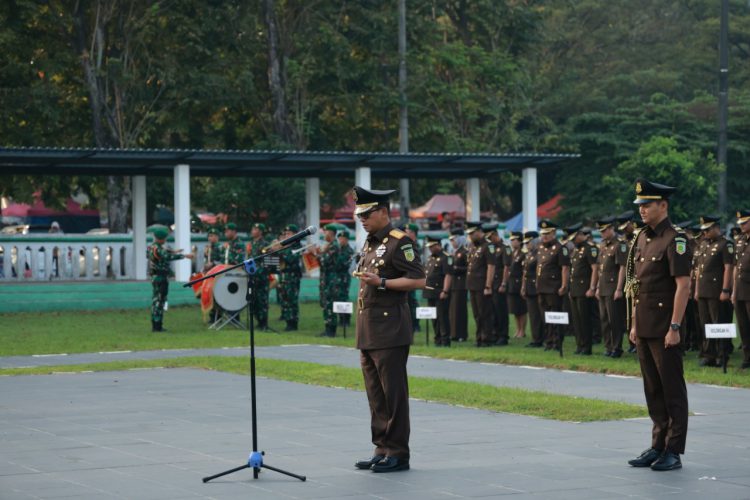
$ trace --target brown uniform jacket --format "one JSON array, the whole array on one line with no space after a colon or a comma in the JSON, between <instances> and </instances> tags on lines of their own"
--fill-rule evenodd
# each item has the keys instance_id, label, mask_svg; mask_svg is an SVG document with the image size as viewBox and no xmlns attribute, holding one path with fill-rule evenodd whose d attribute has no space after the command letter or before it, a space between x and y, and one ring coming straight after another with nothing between
<instances>
[{"instance_id":1,"label":"brown uniform jacket","mask_svg":"<svg viewBox=\"0 0 750 500\"><path fill-rule=\"evenodd\" d=\"M512 251L511 261L509 268L509 276L507 286L507 293L512 294L520 294L523 276L523 264L526 253L525 255L522 248L517 249L519 250Z\"/></svg>"},{"instance_id":2,"label":"brown uniform jacket","mask_svg":"<svg viewBox=\"0 0 750 500\"><path fill-rule=\"evenodd\" d=\"M522 290L526 297L533 297L537 295L536 281L537 277L537 249L532 249L534 250L524 252L523 269L523 275Z\"/></svg>"},{"instance_id":3,"label":"brown uniform jacket","mask_svg":"<svg viewBox=\"0 0 750 500\"><path fill-rule=\"evenodd\" d=\"M543 243L538 246L536 259L537 263L537 279L536 286L538 294L557 294L562 285L562 267L570 265L569 253L568 248L562 245L557 239L545 244Z\"/></svg>"},{"instance_id":4,"label":"brown uniform jacket","mask_svg":"<svg viewBox=\"0 0 750 500\"><path fill-rule=\"evenodd\" d=\"M412 344L411 312L407 303L407 292L391 290L379 291L377 287L360 282L357 319L356 344L357 349L364 350L389 348ZM360 271L373 272L386 279L405 277L413 279L424 279L424 268L414 250L414 243L405 233L389 225L367 238L358 267Z\"/></svg>"},{"instance_id":5,"label":"brown uniform jacket","mask_svg":"<svg viewBox=\"0 0 750 500\"><path fill-rule=\"evenodd\" d=\"M512 248L504 243L502 242L496 246L495 257L495 273L493 279L493 291L497 291L502 283L505 267L509 267L512 262Z\"/></svg>"},{"instance_id":6,"label":"brown uniform jacket","mask_svg":"<svg viewBox=\"0 0 750 500\"><path fill-rule=\"evenodd\" d=\"M451 290L460 291L466 291L466 277L468 265L468 250L464 245L456 249L452 257L452 264L450 267L449 272L453 277L451 284Z\"/></svg>"},{"instance_id":7,"label":"brown uniform jacket","mask_svg":"<svg viewBox=\"0 0 750 500\"><path fill-rule=\"evenodd\" d=\"M743 234L738 239L736 243L736 281L734 285L735 299L743 301L750 301L750 239L747 235Z\"/></svg>"},{"instance_id":8,"label":"brown uniform jacket","mask_svg":"<svg viewBox=\"0 0 750 500\"><path fill-rule=\"evenodd\" d=\"M669 218L665 218L653 231L649 226L640 230L635 238L634 253L635 277L639 283L639 291L634 303L636 334L643 338L657 338L666 336L670 326L676 289L675 277L690 275L691 257L685 233L673 228Z\"/></svg>"},{"instance_id":9,"label":"brown uniform jacket","mask_svg":"<svg viewBox=\"0 0 750 500\"><path fill-rule=\"evenodd\" d=\"M484 240L481 240L478 246L473 245L469 251L468 259L467 282L467 289L470 291L480 291L484 290L486 284L487 270L489 265L495 265L496 257L495 258L496 249L495 245Z\"/></svg>"},{"instance_id":10,"label":"brown uniform jacket","mask_svg":"<svg viewBox=\"0 0 750 500\"><path fill-rule=\"evenodd\" d=\"M690 299L692 300L695 294L697 277L698 274L697 269L697 262L700 256L700 250L702 239L700 238L688 238L688 246L692 253L692 267L693 271L691 274L691 278Z\"/></svg>"},{"instance_id":11,"label":"brown uniform jacket","mask_svg":"<svg viewBox=\"0 0 750 500\"><path fill-rule=\"evenodd\" d=\"M429 256L425 267L426 283L426 287L422 294L424 298L431 298L435 299L439 298L440 293L443 289L444 279L449 272L452 262L452 258L442 250L437 256L433 255Z\"/></svg>"},{"instance_id":12,"label":"brown uniform jacket","mask_svg":"<svg viewBox=\"0 0 750 500\"><path fill-rule=\"evenodd\" d=\"M599 280L598 284L600 296L605 297L613 296L617 288L620 268L626 265L628 249L628 242L614 237L609 240L602 240L599 247L598 269L599 275Z\"/></svg>"},{"instance_id":13,"label":"brown uniform jacket","mask_svg":"<svg viewBox=\"0 0 750 500\"><path fill-rule=\"evenodd\" d=\"M713 240L704 238L700 245L699 256L696 260L695 265L696 284L697 288L698 298L707 299L719 299L722 290L724 271L724 265L729 264L734 265L734 243L728 240L725 237L721 236Z\"/></svg>"},{"instance_id":14,"label":"brown uniform jacket","mask_svg":"<svg viewBox=\"0 0 750 500\"><path fill-rule=\"evenodd\" d=\"M598 248L593 244L587 241L585 241L573 249L574 250L570 258L571 262L570 281L570 297L584 297L587 291L590 287L593 270L592 267L597 262L598 254Z\"/></svg>"}]
</instances>

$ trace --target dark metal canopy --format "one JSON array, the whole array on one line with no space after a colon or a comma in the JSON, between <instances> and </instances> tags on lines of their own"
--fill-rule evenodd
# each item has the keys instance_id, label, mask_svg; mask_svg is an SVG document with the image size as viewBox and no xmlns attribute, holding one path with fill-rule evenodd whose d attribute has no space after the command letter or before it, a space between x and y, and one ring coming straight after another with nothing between
<instances>
[{"instance_id":1,"label":"dark metal canopy","mask_svg":"<svg viewBox=\"0 0 750 500\"><path fill-rule=\"evenodd\" d=\"M369 167L373 177L410 178L439 177L452 178L482 177L529 167L551 167L580 156L576 154L523 153L403 153L381 152L313 151L131 149L61 148L0 148L0 174L49 175L127 175L172 176L174 165L185 164L190 166L191 176L298 177L338 177L351 176L358 167Z\"/></svg>"}]
</instances>

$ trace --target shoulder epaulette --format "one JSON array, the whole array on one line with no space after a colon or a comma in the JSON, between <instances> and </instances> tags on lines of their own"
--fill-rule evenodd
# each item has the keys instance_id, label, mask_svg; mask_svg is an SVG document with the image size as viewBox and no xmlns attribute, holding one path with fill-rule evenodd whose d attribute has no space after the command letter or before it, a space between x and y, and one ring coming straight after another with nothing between
<instances>
[{"instance_id":1,"label":"shoulder epaulette","mask_svg":"<svg viewBox=\"0 0 750 500\"><path fill-rule=\"evenodd\" d=\"M672 225L673 229L676 231L681 234L686 234L684 229L679 226L675 225Z\"/></svg>"},{"instance_id":2,"label":"shoulder epaulette","mask_svg":"<svg viewBox=\"0 0 750 500\"><path fill-rule=\"evenodd\" d=\"M392 229L389 233L390 236L396 239L401 239L407 236L406 233L398 229Z\"/></svg>"}]
</instances>

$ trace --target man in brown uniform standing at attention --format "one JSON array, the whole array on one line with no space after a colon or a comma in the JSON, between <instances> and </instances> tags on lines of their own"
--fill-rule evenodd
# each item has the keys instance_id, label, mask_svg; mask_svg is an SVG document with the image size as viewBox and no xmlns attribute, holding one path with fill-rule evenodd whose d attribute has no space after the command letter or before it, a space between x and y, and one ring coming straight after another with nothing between
<instances>
[{"instance_id":1,"label":"man in brown uniform standing at attention","mask_svg":"<svg viewBox=\"0 0 750 500\"><path fill-rule=\"evenodd\" d=\"M582 224L578 224L572 227L574 248L571 258L570 300L573 323L577 347L575 354L592 355L592 338L593 334L592 325L591 303L589 299L594 296L599 276L597 263L598 249L594 244L589 242L587 236L583 231Z\"/></svg>"},{"instance_id":2,"label":"man in brown uniform standing at attention","mask_svg":"<svg viewBox=\"0 0 750 500\"><path fill-rule=\"evenodd\" d=\"M708 216L703 216L699 219L704 236L700 248L700 256L695 261L694 273L696 282L696 288L694 297L698 305L699 318L700 322L699 333L703 340L700 355L700 366L723 366L719 360L723 358L725 346L730 340L709 339L705 338L705 324L728 323L732 322L733 313L731 302L731 298L734 262L734 242L726 239L721 233L718 217Z\"/></svg>"},{"instance_id":3,"label":"man in brown uniform standing at attention","mask_svg":"<svg viewBox=\"0 0 750 500\"><path fill-rule=\"evenodd\" d=\"M750 210L743 210L736 213L738 225L742 232L736 242L736 262L734 274L734 285L732 297L732 303L734 304L738 327L742 342L743 360L741 365L742 369L750 368Z\"/></svg>"},{"instance_id":4,"label":"man in brown uniform standing at attention","mask_svg":"<svg viewBox=\"0 0 750 500\"><path fill-rule=\"evenodd\" d=\"M651 447L628 463L635 467L650 467L657 472L682 468L680 454L684 454L688 421L688 403L680 341L680 329L689 295L691 258L685 233L674 228L668 218L669 198L675 188L638 179L635 186L636 203L645 227L636 233L628 258L625 291L633 307L629 337L636 345L641 368L647 405L653 424Z\"/></svg>"},{"instance_id":5,"label":"man in brown uniform standing at attention","mask_svg":"<svg viewBox=\"0 0 750 500\"><path fill-rule=\"evenodd\" d=\"M607 217L597 222L602 238L599 249L599 279L596 292L599 303L603 339L605 350L604 356L618 358L622 356L622 341L626 326L626 310L623 292L625 276L625 267L628 251L628 242L624 239L618 239L613 226L615 221L615 217Z\"/></svg>"},{"instance_id":6,"label":"man in brown uniform standing at attention","mask_svg":"<svg viewBox=\"0 0 750 500\"><path fill-rule=\"evenodd\" d=\"M536 256L537 266L537 280L536 285L540 311L543 319L545 312L562 312L563 298L568 292L570 262L568 249L556 239L557 225L548 220L541 220L540 225L541 243L538 247ZM562 330L559 325L551 324L545 324L545 350L559 349L562 354Z\"/></svg>"},{"instance_id":7,"label":"man in brown uniform standing at attention","mask_svg":"<svg viewBox=\"0 0 750 500\"><path fill-rule=\"evenodd\" d=\"M476 326L476 347L490 347L497 339L493 336L492 289L495 266L495 245L484 240L484 235L480 222L468 222L466 232L471 239L472 245L468 255L467 287L469 291L471 304Z\"/></svg>"},{"instance_id":8,"label":"man in brown uniform standing at attention","mask_svg":"<svg viewBox=\"0 0 750 500\"><path fill-rule=\"evenodd\" d=\"M376 448L371 458L356 462L357 469L370 469L374 472L389 472L409 469L409 446L410 424L406 365L413 334L411 315L407 301L407 292L425 287L425 273L412 241L404 232L393 228L391 224L389 198L395 190L383 191L369 190L356 186L353 195L356 204L355 213L368 234L355 274L360 280L356 329L356 346L360 351L361 366L370 409L372 441Z\"/></svg>"},{"instance_id":9,"label":"man in brown uniform standing at attention","mask_svg":"<svg viewBox=\"0 0 750 500\"><path fill-rule=\"evenodd\" d=\"M453 262L449 271L452 277L450 299L450 305L449 316L451 335L451 341L464 342L468 339L468 322L467 299L466 277L468 265L468 249L466 245L466 238L463 229L455 229L451 231L450 241L454 251L452 257Z\"/></svg>"},{"instance_id":10,"label":"man in brown uniform standing at attention","mask_svg":"<svg viewBox=\"0 0 750 500\"><path fill-rule=\"evenodd\" d=\"M434 346L441 346L450 347L449 301L452 277L450 273L452 259L442 248L440 238L427 236L427 246L430 253L425 266L426 286L422 296L428 300L428 306L436 308L436 317L433 321L434 331Z\"/></svg>"}]
</instances>

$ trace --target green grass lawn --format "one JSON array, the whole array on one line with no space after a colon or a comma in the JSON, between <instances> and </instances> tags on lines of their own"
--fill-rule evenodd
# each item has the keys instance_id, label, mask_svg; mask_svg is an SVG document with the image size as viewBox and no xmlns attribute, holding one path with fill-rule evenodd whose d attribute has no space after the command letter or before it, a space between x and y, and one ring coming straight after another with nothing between
<instances>
[{"instance_id":1,"label":"green grass lawn","mask_svg":"<svg viewBox=\"0 0 750 500\"><path fill-rule=\"evenodd\" d=\"M156 334L150 332L150 319L147 311L124 310L120 311L25 313L0 315L0 356L110 351L248 346L247 331L228 328L218 332L206 329L197 306L170 309L166 314L164 323L169 332ZM638 362L634 355L624 355L620 360L602 357L602 346L594 346L594 356L587 357L572 355L575 347L571 338L565 340L565 358L560 358L557 353L525 348L528 339L511 339L510 346L476 349L472 343L457 345L448 349L425 346L425 333L416 335L412 353L436 357L473 361L538 366L603 373L630 375L640 375ZM323 329L322 313L316 303L301 304L300 332L282 333L284 325L279 319L279 307L272 304L270 312L270 325L281 333L256 333L256 342L258 346L303 343L315 343L346 346L354 346L354 332L350 328L345 339L340 336L333 339L316 337ZM750 387L750 370L738 370L739 354L734 354L727 374L716 368L699 368L695 353L688 353L685 359L685 377L690 382L743 387ZM473 324L469 330L473 335Z\"/></svg>"},{"instance_id":2,"label":"green grass lawn","mask_svg":"<svg viewBox=\"0 0 750 500\"><path fill-rule=\"evenodd\" d=\"M549 419L579 422L613 420L647 416L644 406L586 398L556 395L542 392L492 386L483 384L419 377L409 377L410 397L430 401L500 412L534 416ZM172 359L125 361L118 362L0 370L1 375L20 375L91 371L110 371L158 367L171 368L186 367L222 371L247 375L249 371L248 358L234 358L209 356ZM359 369L294 361L257 359L257 371L264 377L319 386L338 387L360 391L364 391L362 374Z\"/></svg>"}]
</instances>

